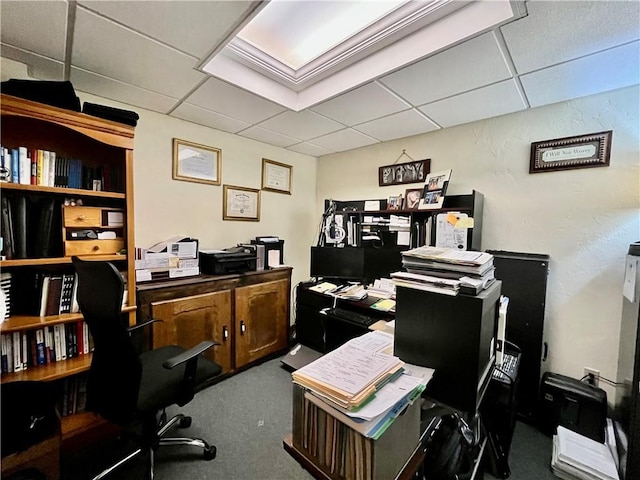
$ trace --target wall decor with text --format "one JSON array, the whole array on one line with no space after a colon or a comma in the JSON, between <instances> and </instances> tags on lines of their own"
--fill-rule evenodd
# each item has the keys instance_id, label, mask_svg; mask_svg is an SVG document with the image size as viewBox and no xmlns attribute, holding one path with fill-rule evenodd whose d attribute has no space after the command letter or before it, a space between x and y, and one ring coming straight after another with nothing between
<instances>
[{"instance_id":1,"label":"wall decor with text","mask_svg":"<svg viewBox=\"0 0 640 480\"><path fill-rule=\"evenodd\" d=\"M173 138L173 179L178 180L217 185L221 185L221 170L222 154L221 149Z\"/></svg>"},{"instance_id":2,"label":"wall decor with text","mask_svg":"<svg viewBox=\"0 0 640 480\"><path fill-rule=\"evenodd\" d=\"M531 143L530 167L529 173L538 173L542 172L581 168L609 166L612 130L584 135L561 138L553 140Z\"/></svg>"},{"instance_id":3,"label":"wall decor with text","mask_svg":"<svg viewBox=\"0 0 640 480\"><path fill-rule=\"evenodd\" d=\"M386 186L402 184L415 183L424 182L430 171L430 159L414 161L384 166L379 167L379 186Z\"/></svg>"}]
</instances>

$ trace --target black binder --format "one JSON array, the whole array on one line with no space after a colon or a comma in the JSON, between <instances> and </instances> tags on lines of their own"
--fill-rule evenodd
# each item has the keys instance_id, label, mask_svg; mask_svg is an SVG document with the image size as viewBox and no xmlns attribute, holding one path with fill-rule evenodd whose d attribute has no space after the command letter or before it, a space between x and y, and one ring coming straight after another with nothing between
<instances>
[{"instance_id":1,"label":"black binder","mask_svg":"<svg viewBox=\"0 0 640 480\"><path fill-rule=\"evenodd\" d=\"M22 195L19 195L13 198L13 210L12 215L14 231L14 258L21 259L28 258L27 247L27 235L28 209L26 196Z\"/></svg>"}]
</instances>

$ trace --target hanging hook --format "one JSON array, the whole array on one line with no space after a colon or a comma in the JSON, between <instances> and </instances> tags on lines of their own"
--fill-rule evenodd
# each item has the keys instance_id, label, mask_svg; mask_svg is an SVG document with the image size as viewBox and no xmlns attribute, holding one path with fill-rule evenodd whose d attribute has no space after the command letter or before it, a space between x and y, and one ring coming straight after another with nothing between
<instances>
[{"instance_id":1,"label":"hanging hook","mask_svg":"<svg viewBox=\"0 0 640 480\"><path fill-rule=\"evenodd\" d=\"M395 160L394 164L395 164L404 156L408 157L411 161L416 161L408 154L407 154L405 149L403 149L401 155Z\"/></svg>"}]
</instances>

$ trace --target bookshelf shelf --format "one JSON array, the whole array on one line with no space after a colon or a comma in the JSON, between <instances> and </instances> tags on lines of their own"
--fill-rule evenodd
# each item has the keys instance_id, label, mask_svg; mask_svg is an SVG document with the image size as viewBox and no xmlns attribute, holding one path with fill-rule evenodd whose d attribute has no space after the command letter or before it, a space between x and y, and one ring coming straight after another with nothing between
<instances>
[{"instance_id":1,"label":"bookshelf shelf","mask_svg":"<svg viewBox=\"0 0 640 480\"><path fill-rule=\"evenodd\" d=\"M83 317L81 313L73 313L69 314L64 314L49 316L26 316L20 315L12 316L0 325L0 333L8 333L16 331L20 331L66 323L83 320ZM137 308L135 305L131 307L124 307L122 311L124 313L135 312Z\"/></svg>"},{"instance_id":2,"label":"bookshelf shelf","mask_svg":"<svg viewBox=\"0 0 640 480\"><path fill-rule=\"evenodd\" d=\"M8 190L12 190L28 192L38 192L43 193L58 194L72 197L76 196L87 197L105 198L120 199L125 199L126 195L122 193L102 191L95 191L83 189L52 187L37 185L27 185L11 183L2 183L2 188Z\"/></svg>"},{"instance_id":3,"label":"bookshelf shelf","mask_svg":"<svg viewBox=\"0 0 640 480\"><path fill-rule=\"evenodd\" d=\"M26 370L6 374L2 374L0 383L5 383L17 381L52 381L56 380L87 371L90 367L92 354L86 354L73 358L52 363L47 365L30 367Z\"/></svg>"},{"instance_id":4,"label":"bookshelf shelf","mask_svg":"<svg viewBox=\"0 0 640 480\"><path fill-rule=\"evenodd\" d=\"M0 261L0 268L15 267L27 267L31 266L71 264L71 257L52 257L50 258L40 258L20 259L4 260ZM115 254L113 255L91 255L90 257L80 256L81 258L99 261L122 261L127 260L127 255Z\"/></svg>"}]
</instances>

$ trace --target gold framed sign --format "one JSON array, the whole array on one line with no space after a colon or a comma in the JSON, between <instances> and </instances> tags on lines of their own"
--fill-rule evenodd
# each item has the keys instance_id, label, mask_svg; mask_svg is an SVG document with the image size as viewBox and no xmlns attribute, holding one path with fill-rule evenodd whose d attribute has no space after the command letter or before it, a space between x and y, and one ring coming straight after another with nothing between
<instances>
[{"instance_id":1,"label":"gold framed sign","mask_svg":"<svg viewBox=\"0 0 640 480\"><path fill-rule=\"evenodd\" d=\"M259 221L260 215L260 190L243 187L228 185L223 185L223 220Z\"/></svg>"},{"instance_id":2,"label":"gold framed sign","mask_svg":"<svg viewBox=\"0 0 640 480\"><path fill-rule=\"evenodd\" d=\"M585 135L561 138L542 142L535 142L531 144L530 168L528 173L538 173L546 171L553 171L580 168L609 166L612 130Z\"/></svg>"},{"instance_id":3,"label":"gold framed sign","mask_svg":"<svg viewBox=\"0 0 640 480\"><path fill-rule=\"evenodd\" d=\"M276 192L286 194L291 194L292 166L288 165L264 158L262 160L262 190Z\"/></svg>"},{"instance_id":4,"label":"gold framed sign","mask_svg":"<svg viewBox=\"0 0 640 480\"><path fill-rule=\"evenodd\" d=\"M177 180L216 185L221 185L221 170L222 154L220 149L178 139L174 137L173 142L173 179Z\"/></svg>"}]
</instances>

